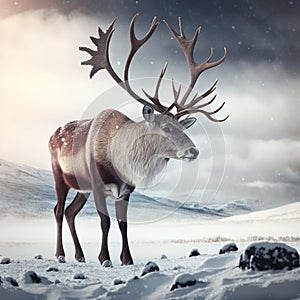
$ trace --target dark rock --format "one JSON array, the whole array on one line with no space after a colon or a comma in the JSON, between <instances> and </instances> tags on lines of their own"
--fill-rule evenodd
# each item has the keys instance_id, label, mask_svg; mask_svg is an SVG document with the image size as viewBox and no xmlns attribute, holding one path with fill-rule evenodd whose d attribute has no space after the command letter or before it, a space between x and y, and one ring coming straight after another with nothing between
<instances>
[{"instance_id":1,"label":"dark rock","mask_svg":"<svg viewBox=\"0 0 300 300\"><path fill-rule=\"evenodd\" d=\"M170 290L171 291L176 290L174 289L182 288L195 285L197 281L196 280L192 275L188 274L180 274L175 278Z\"/></svg>"},{"instance_id":2,"label":"dark rock","mask_svg":"<svg viewBox=\"0 0 300 300\"><path fill-rule=\"evenodd\" d=\"M189 255L189 257L199 256L200 254L199 250L195 248L194 250L193 248Z\"/></svg>"},{"instance_id":3,"label":"dark rock","mask_svg":"<svg viewBox=\"0 0 300 300\"><path fill-rule=\"evenodd\" d=\"M162 254L161 257L161 259L167 259L167 256L164 254Z\"/></svg>"},{"instance_id":4,"label":"dark rock","mask_svg":"<svg viewBox=\"0 0 300 300\"><path fill-rule=\"evenodd\" d=\"M226 244L220 249L219 254L223 254L235 251L238 251L238 248L236 244L232 242L233 243L228 243Z\"/></svg>"},{"instance_id":5,"label":"dark rock","mask_svg":"<svg viewBox=\"0 0 300 300\"><path fill-rule=\"evenodd\" d=\"M11 259L7 257L3 257L0 262L0 264L10 264L11 263Z\"/></svg>"},{"instance_id":6,"label":"dark rock","mask_svg":"<svg viewBox=\"0 0 300 300\"><path fill-rule=\"evenodd\" d=\"M146 263L142 270L141 275L142 276L146 275L147 274L152 272L159 271L159 267L158 266L155 262L150 261Z\"/></svg>"},{"instance_id":7,"label":"dark rock","mask_svg":"<svg viewBox=\"0 0 300 300\"><path fill-rule=\"evenodd\" d=\"M23 282L27 284L35 283L39 283L38 284L42 282L41 278L33 271L27 271L23 276Z\"/></svg>"},{"instance_id":8,"label":"dark rock","mask_svg":"<svg viewBox=\"0 0 300 300\"><path fill-rule=\"evenodd\" d=\"M44 258L43 257L41 254L36 254L34 257L34 259L40 260Z\"/></svg>"},{"instance_id":9,"label":"dark rock","mask_svg":"<svg viewBox=\"0 0 300 300\"><path fill-rule=\"evenodd\" d=\"M123 284L126 282L120 279L114 279L113 281L113 285L118 285Z\"/></svg>"},{"instance_id":10,"label":"dark rock","mask_svg":"<svg viewBox=\"0 0 300 300\"><path fill-rule=\"evenodd\" d=\"M77 273L79 274L75 274L73 278L74 279L75 279L78 280L76 279L81 280L86 279L85 275L81 273Z\"/></svg>"},{"instance_id":11,"label":"dark rock","mask_svg":"<svg viewBox=\"0 0 300 300\"><path fill-rule=\"evenodd\" d=\"M48 268L47 268L46 272L57 272L60 270L58 268L54 267L50 267Z\"/></svg>"},{"instance_id":12,"label":"dark rock","mask_svg":"<svg viewBox=\"0 0 300 300\"><path fill-rule=\"evenodd\" d=\"M15 279L11 277L6 277L5 280L11 284L13 286L18 287L19 285Z\"/></svg>"},{"instance_id":13,"label":"dark rock","mask_svg":"<svg viewBox=\"0 0 300 300\"><path fill-rule=\"evenodd\" d=\"M239 267L243 269L249 269L261 271L268 270L281 270L286 268L290 270L290 269L299 267L299 255L297 250L283 243L267 242L257 242L249 245L244 251L240 258Z\"/></svg>"}]
</instances>

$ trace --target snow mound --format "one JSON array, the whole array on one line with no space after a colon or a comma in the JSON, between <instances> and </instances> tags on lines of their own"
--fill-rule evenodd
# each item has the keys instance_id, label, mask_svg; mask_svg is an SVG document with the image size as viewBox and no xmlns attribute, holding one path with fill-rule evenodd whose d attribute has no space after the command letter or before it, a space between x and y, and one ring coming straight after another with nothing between
<instances>
[{"instance_id":1,"label":"snow mound","mask_svg":"<svg viewBox=\"0 0 300 300\"><path fill-rule=\"evenodd\" d=\"M255 243L251 243L244 251L240 258L239 267L243 269L249 269L261 271L268 270L281 270L286 268L290 270L290 269L299 267L299 255L296 249L289 246L284 243L266 242L257 242Z\"/></svg>"}]
</instances>

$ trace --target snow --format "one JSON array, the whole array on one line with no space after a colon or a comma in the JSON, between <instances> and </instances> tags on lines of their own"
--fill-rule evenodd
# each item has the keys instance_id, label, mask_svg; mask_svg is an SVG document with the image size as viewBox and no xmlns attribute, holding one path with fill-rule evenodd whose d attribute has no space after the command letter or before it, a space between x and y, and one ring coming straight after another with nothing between
<instances>
[{"instance_id":1,"label":"snow","mask_svg":"<svg viewBox=\"0 0 300 300\"><path fill-rule=\"evenodd\" d=\"M0 161L0 206L7 208L1 212L0 227L0 262L9 260L9 264L0 264L0 299L125 299L300 299L300 268L279 270L256 271L238 268L240 257L253 241L265 240L262 245L267 246L269 241L281 246L283 241L292 249L300 251L300 202L292 203L276 208L253 211L246 201L237 201L230 204L231 215L237 212L243 215L229 216L224 207L204 208L187 202L184 208L180 208L171 199L155 199L139 194L135 195L129 209L134 214L138 214L128 227L130 246L135 265L121 266L119 259L121 248L121 236L116 221L112 220L109 242L110 254L113 266L108 268L102 267L97 260L100 246L100 227L98 217L91 213L93 208L92 204L77 218L78 233L86 259L86 263L77 263L74 258L74 248L66 222L63 233L66 262L61 264L54 258L55 246L55 221L52 215L55 202L53 183L49 172ZM229 243L235 243L239 250L220 255L219 251ZM170 217L160 218L164 213L170 212L170 208L178 208ZM197 249L202 255L189 257L193 249ZM151 265L155 271L142 276L144 269L150 269ZM151 217L142 223L143 216Z\"/></svg>"}]
</instances>

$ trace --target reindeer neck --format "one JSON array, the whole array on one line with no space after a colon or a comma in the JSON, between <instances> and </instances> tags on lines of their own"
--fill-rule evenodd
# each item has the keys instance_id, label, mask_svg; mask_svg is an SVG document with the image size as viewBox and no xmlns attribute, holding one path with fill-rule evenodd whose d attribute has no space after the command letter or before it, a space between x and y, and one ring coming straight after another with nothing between
<instances>
[{"instance_id":1,"label":"reindeer neck","mask_svg":"<svg viewBox=\"0 0 300 300\"><path fill-rule=\"evenodd\" d=\"M111 150L111 159L114 167L123 181L127 181L126 183L137 186L148 186L162 170L165 167L168 160L159 154L157 135L150 134L148 124L144 121L140 122L128 122L121 127L111 143L110 152Z\"/></svg>"}]
</instances>

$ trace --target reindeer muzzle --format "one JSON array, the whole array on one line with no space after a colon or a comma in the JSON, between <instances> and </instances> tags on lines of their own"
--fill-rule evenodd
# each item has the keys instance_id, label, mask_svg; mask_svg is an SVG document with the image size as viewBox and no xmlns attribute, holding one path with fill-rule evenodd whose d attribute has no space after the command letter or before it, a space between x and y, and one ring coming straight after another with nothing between
<instances>
[{"instance_id":1,"label":"reindeer muzzle","mask_svg":"<svg viewBox=\"0 0 300 300\"><path fill-rule=\"evenodd\" d=\"M199 153L199 151L196 147L192 147L186 150L182 153L182 152L177 154L180 154L178 155L179 159L181 159L185 161L190 161L194 160L198 157Z\"/></svg>"}]
</instances>

